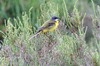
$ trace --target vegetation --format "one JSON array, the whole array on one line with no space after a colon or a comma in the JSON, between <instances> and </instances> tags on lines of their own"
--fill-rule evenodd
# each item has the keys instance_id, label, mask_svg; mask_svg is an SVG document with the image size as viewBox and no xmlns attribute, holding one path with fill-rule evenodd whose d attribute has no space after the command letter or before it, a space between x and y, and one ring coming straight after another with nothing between
<instances>
[{"instance_id":1,"label":"vegetation","mask_svg":"<svg viewBox=\"0 0 100 66\"><path fill-rule=\"evenodd\" d=\"M0 51L0 66L45 66L90 66L100 66L100 41L99 37L100 33L99 30L100 30L99 26L100 8L98 3L97 2L97 1L100 2L99 0L95 1L97 0L83 0L57 0L26 0L1 0L0 3L0 14L3 16L0 16L1 20L0 20L2 23L3 19L7 19L7 21L5 21L5 32L1 31L1 32L3 35L2 48ZM51 16L57 16L61 18L61 21L59 27L53 32L48 33L45 35L46 34L41 34L37 36L31 40L29 40L29 37L33 34L34 34L38 27L40 27L43 23L45 21L49 19L50 19ZM88 26L88 27L85 27L86 25L83 23L88 22L90 23L86 26ZM89 26L88 25L90 25L92 26Z\"/></svg>"}]
</instances>

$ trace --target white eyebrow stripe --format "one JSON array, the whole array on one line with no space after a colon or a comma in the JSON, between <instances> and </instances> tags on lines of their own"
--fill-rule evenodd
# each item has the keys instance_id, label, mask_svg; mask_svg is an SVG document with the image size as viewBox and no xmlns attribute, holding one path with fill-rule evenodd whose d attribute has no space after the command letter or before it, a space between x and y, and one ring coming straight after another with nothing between
<instances>
[{"instance_id":1,"label":"white eyebrow stripe","mask_svg":"<svg viewBox=\"0 0 100 66\"><path fill-rule=\"evenodd\" d=\"M55 19L55 21L58 21L60 19Z\"/></svg>"}]
</instances>

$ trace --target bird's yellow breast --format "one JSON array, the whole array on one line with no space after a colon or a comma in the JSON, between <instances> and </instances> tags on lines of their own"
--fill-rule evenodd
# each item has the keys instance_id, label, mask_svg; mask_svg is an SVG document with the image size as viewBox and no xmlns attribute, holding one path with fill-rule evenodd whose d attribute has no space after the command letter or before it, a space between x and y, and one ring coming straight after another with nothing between
<instances>
[{"instance_id":1,"label":"bird's yellow breast","mask_svg":"<svg viewBox=\"0 0 100 66\"><path fill-rule=\"evenodd\" d=\"M47 28L43 29L42 33L43 32L44 33L49 32L54 30L58 27L59 23L59 21L56 21L55 24Z\"/></svg>"}]
</instances>

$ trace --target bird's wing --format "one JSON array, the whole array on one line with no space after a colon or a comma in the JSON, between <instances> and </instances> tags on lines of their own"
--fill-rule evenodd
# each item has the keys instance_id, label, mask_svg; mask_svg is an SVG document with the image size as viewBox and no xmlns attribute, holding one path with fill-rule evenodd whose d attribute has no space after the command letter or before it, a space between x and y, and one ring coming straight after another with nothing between
<instances>
[{"instance_id":1,"label":"bird's wing","mask_svg":"<svg viewBox=\"0 0 100 66\"><path fill-rule=\"evenodd\" d=\"M44 23L41 27L42 29L49 28L56 23L53 22L55 21L50 20L49 21Z\"/></svg>"},{"instance_id":2,"label":"bird's wing","mask_svg":"<svg viewBox=\"0 0 100 66\"><path fill-rule=\"evenodd\" d=\"M37 33L43 30L44 29L46 29L51 28L49 27L55 24L53 21L49 20L50 21L46 21L38 30Z\"/></svg>"},{"instance_id":3,"label":"bird's wing","mask_svg":"<svg viewBox=\"0 0 100 66\"><path fill-rule=\"evenodd\" d=\"M45 22L42 26L42 27L47 28L55 24L53 20L49 20Z\"/></svg>"}]
</instances>

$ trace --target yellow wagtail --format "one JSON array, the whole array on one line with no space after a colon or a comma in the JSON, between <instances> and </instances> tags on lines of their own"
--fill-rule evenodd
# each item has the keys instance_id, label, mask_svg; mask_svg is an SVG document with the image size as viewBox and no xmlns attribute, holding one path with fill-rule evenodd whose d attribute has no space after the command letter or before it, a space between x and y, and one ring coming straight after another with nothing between
<instances>
[{"instance_id":1,"label":"yellow wagtail","mask_svg":"<svg viewBox=\"0 0 100 66\"><path fill-rule=\"evenodd\" d=\"M58 17L54 16L49 20L47 21L37 30L36 34L32 36L29 40L30 40L34 37L41 33L45 33L50 32L54 30L58 27L60 20Z\"/></svg>"}]
</instances>

